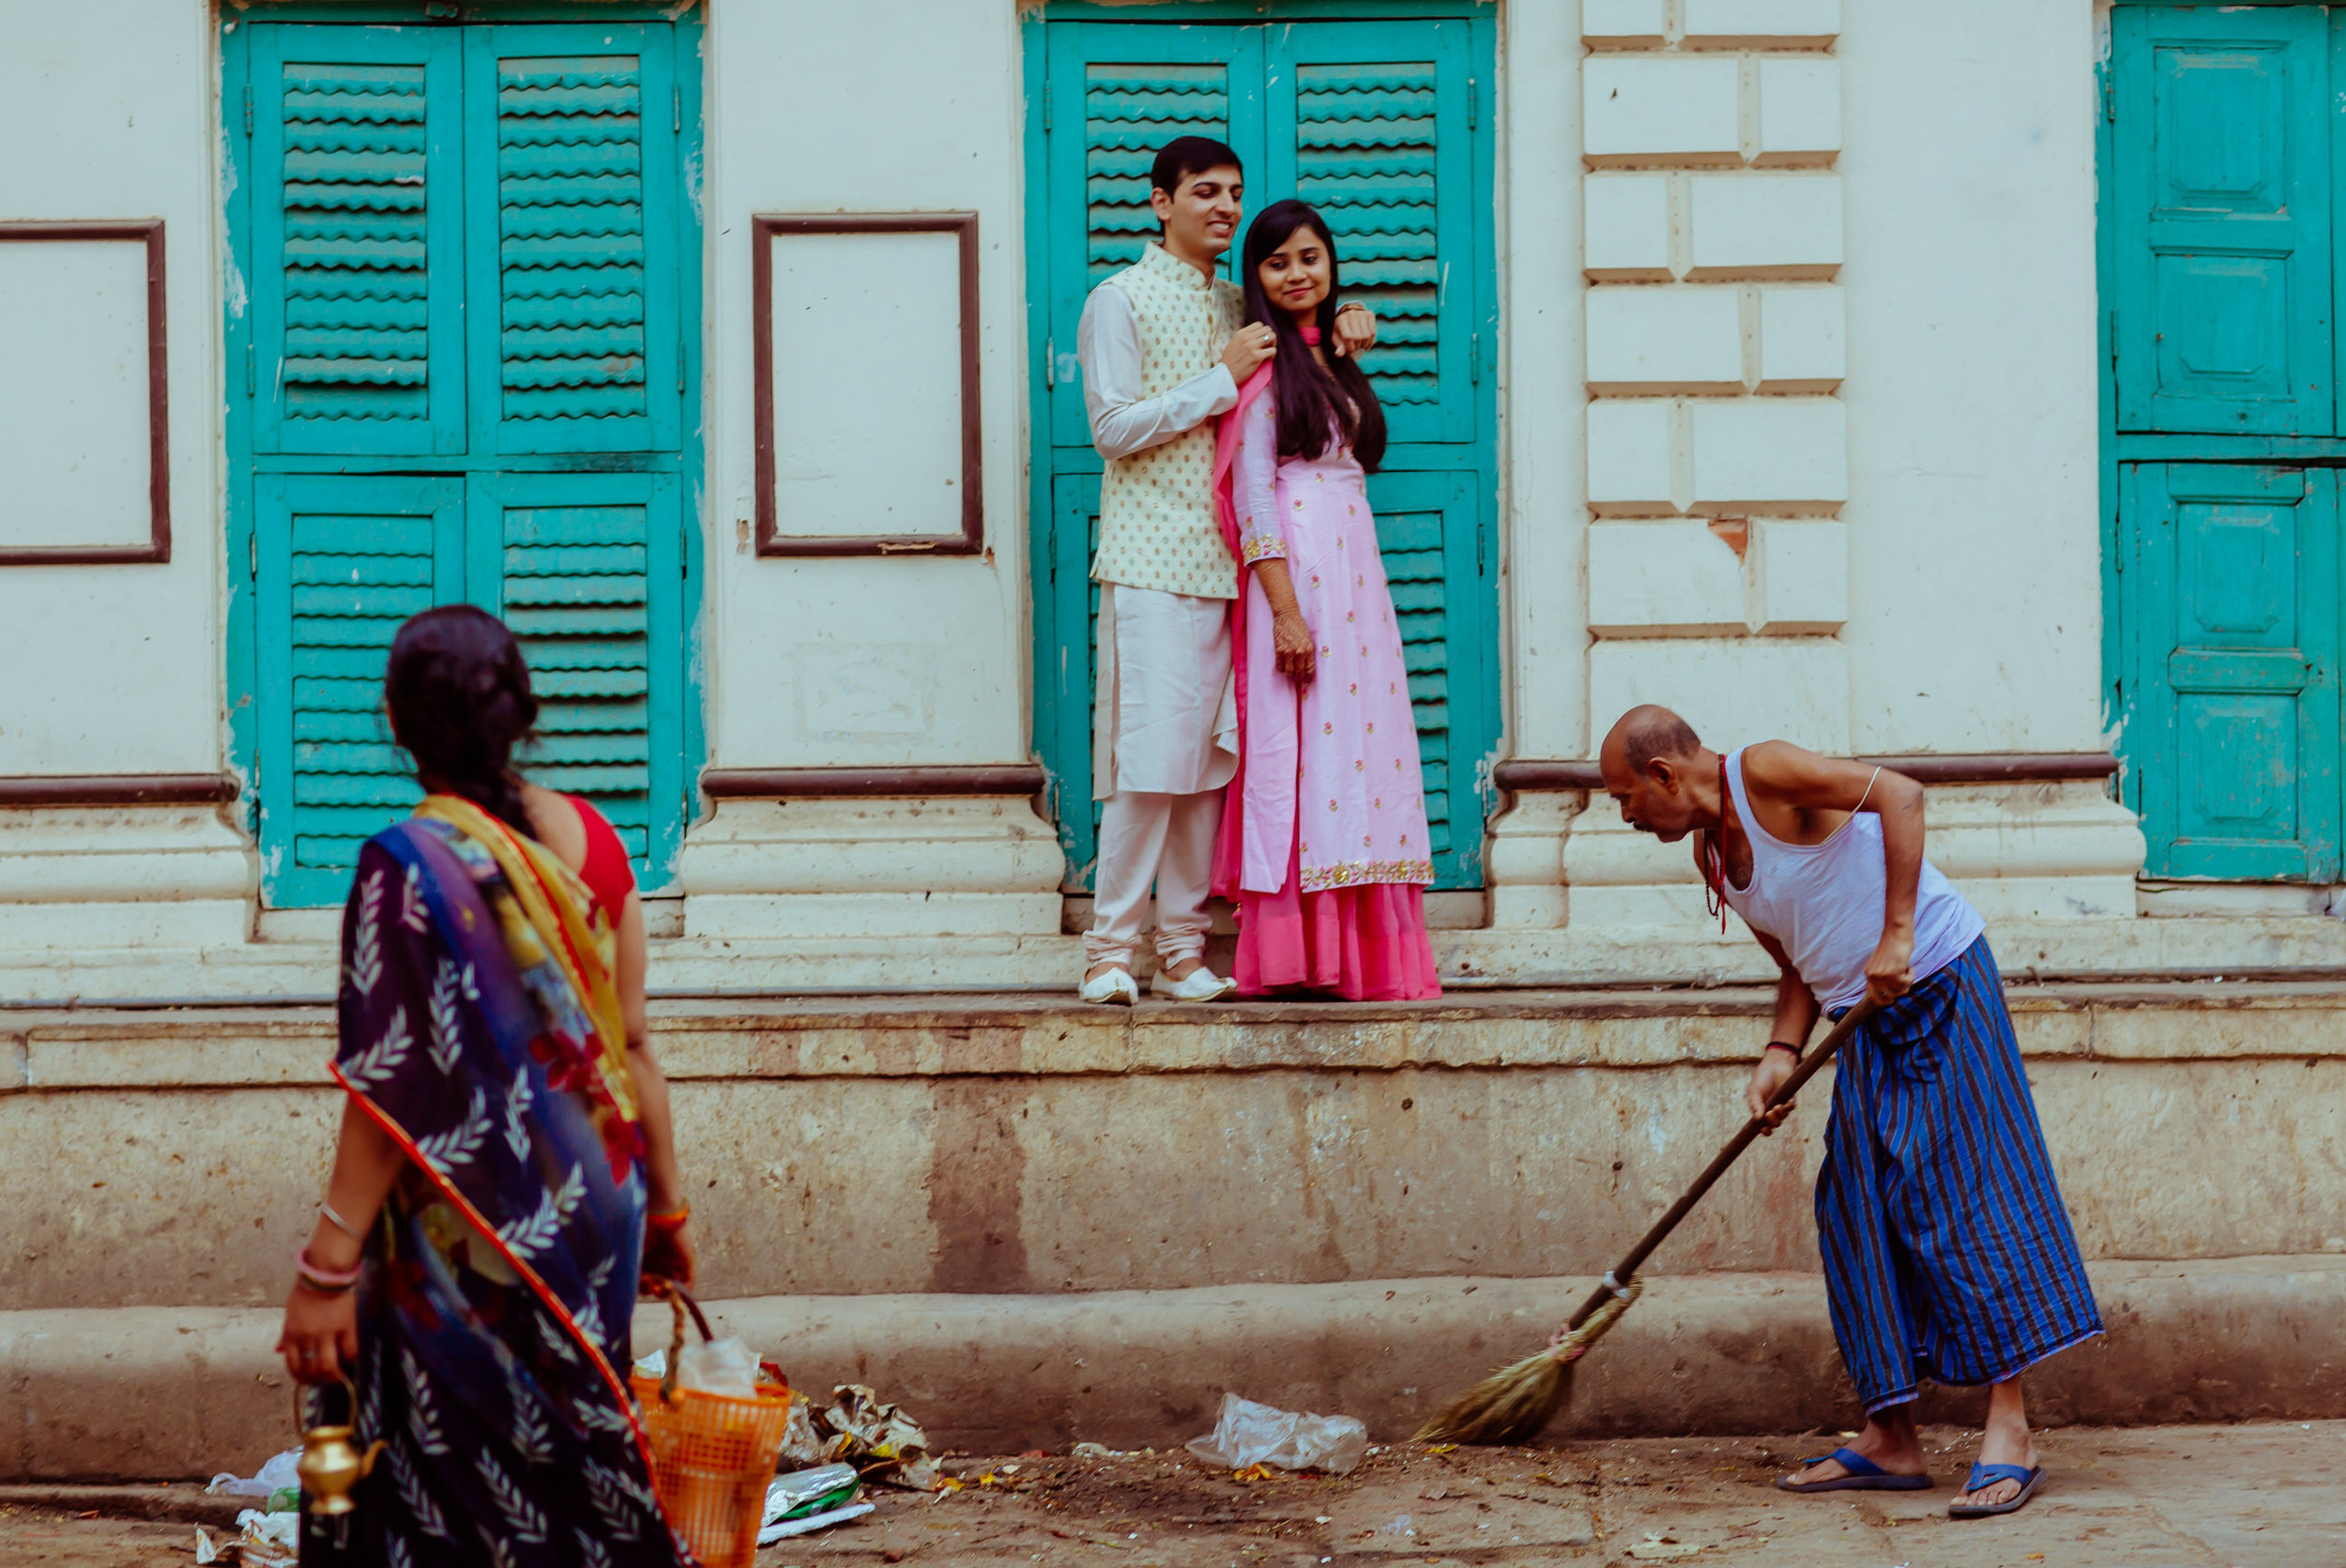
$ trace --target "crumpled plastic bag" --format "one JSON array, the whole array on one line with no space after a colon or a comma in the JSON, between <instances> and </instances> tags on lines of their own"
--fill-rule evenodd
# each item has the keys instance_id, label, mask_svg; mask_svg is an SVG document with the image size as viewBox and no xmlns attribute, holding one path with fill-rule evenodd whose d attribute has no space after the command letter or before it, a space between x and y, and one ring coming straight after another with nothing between
<instances>
[{"instance_id":1,"label":"crumpled plastic bag","mask_svg":"<svg viewBox=\"0 0 2346 1568\"><path fill-rule=\"evenodd\" d=\"M738 1338L728 1338L687 1346L678 1357L678 1385L682 1388L732 1398L752 1399L757 1397L759 1356Z\"/></svg>"},{"instance_id":2,"label":"crumpled plastic bag","mask_svg":"<svg viewBox=\"0 0 2346 1568\"><path fill-rule=\"evenodd\" d=\"M865 1482L880 1482L924 1491L935 1489L941 1476L922 1428L894 1404L881 1401L874 1390L864 1385L836 1385L829 1407L802 1397L794 1401L785 1432L783 1455L796 1462L808 1465L845 1463L853 1464Z\"/></svg>"},{"instance_id":3,"label":"crumpled plastic bag","mask_svg":"<svg viewBox=\"0 0 2346 1568\"><path fill-rule=\"evenodd\" d=\"M1344 1474L1356 1467L1365 1453L1368 1436L1363 1423L1352 1417L1287 1412L1226 1392L1214 1432L1187 1443L1187 1450L1211 1464L1234 1469L1267 1464L1289 1470L1315 1469Z\"/></svg>"},{"instance_id":4,"label":"crumpled plastic bag","mask_svg":"<svg viewBox=\"0 0 2346 1568\"><path fill-rule=\"evenodd\" d=\"M206 1495L244 1496L267 1498L282 1490L297 1489L300 1484L297 1469L301 1450L296 1447L273 1455L261 1465L256 1477L242 1480L231 1472L221 1472L215 1475L206 1488Z\"/></svg>"},{"instance_id":5,"label":"crumpled plastic bag","mask_svg":"<svg viewBox=\"0 0 2346 1568\"><path fill-rule=\"evenodd\" d=\"M755 1398L764 1391L758 1381L760 1358L737 1337L699 1344L688 1345L678 1358L678 1383L679 1388L736 1398ZM661 1348L634 1361L633 1374L654 1379L665 1377L667 1351Z\"/></svg>"}]
</instances>

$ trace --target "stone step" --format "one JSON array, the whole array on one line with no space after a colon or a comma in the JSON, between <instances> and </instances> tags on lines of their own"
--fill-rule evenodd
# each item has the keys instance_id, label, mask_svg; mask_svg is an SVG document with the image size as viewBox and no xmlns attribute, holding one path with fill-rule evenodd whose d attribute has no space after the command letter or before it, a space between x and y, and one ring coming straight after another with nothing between
<instances>
[{"instance_id":1,"label":"stone step","mask_svg":"<svg viewBox=\"0 0 2346 1568\"><path fill-rule=\"evenodd\" d=\"M1360 1416L1378 1440L1404 1439L1428 1411L1496 1366L1533 1348L1592 1286L1588 1278L1448 1277L1094 1293L764 1297L708 1302L715 1325L782 1362L797 1386L817 1393L857 1380L904 1403L938 1446L1002 1454L1084 1440L1162 1447L1207 1432L1225 1390L1287 1408ZM270 1348L280 1326L277 1310L156 1307L0 1313L0 1481L179 1480L251 1468L294 1440L289 1384ZM2029 1378L2031 1415L2047 1425L2346 1417L2346 1359L2335 1329L2346 1308L2346 1258L2270 1256L2091 1265L2108 1335L2051 1359ZM1644 1296L1577 1367L1573 1399L1553 1431L1569 1436L1770 1432L1840 1427L1856 1420L1815 1274L1759 1272L1652 1277ZM1923 1418L1977 1423L1982 1397L1974 1391L1930 1392ZM639 1351L665 1343L668 1315L654 1305L633 1326Z\"/></svg>"},{"instance_id":2,"label":"stone step","mask_svg":"<svg viewBox=\"0 0 2346 1568\"><path fill-rule=\"evenodd\" d=\"M1081 938L1061 930L995 935L722 936L693 935L654 936L648 980L654 993L748 996L857 991L965 992L1001 989L1071 993L1083 967ZM1994 918L1991 935L2007 973L2016 979L2156 981L2179 977L2346 977L2346 921L2321 914L2208 913L2156 918ZM332 993L338 958L333 911L265 912L263 939L189 946L159 941L139 945L0 945L0 1004L324 999ZM1771 963L1740 927L1729 934L1692 917L1668 926L1594 921L1547 926L1439 926L1430 933L1440 972L1454 992L1498 988L1748 983L1773 981ZM1226 938L1212 950L1226 962Z\"/></svg>"},{"instance_id":3,"label":"stone step","mask_svg":"<svg viewBox=\"0 0 2346 1568\"><path fill-rule=\"evenodd\" d=\"M715 1296L1035 1294L1337 1283L1353 1279L1595 1272L1609 1265L1741 1123L1743 1082L1768 1026L1764 991L1493 992L1422 1004L1293 1003L1082 1010L1060 997L906 997L661 1002L652 1039L670 1073L708 1289ZM0 1309L264 1306L282 1299L287 1258L311 1226L341 1106L325 1073L333 1022L326 1008L0 1013ZM2011 1004L2064 1195L2088 1259L2346 1253L2346 985L2309 983L2014 986ZM1754 1149L1653 1260L1659 1271L1814 1270L1810 1195L1829 1093L1820 1082L1786 1134Z\"/></svg>"}]
</instances>

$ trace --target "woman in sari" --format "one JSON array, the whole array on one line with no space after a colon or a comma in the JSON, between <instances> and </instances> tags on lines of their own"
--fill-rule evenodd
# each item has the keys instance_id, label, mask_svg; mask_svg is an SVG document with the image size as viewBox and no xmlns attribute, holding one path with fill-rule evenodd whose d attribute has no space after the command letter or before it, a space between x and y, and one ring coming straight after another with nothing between
<instances>
[{"instance_id":1,"label":"woman in sari","mask_svg":"<svg viewBox=\"0 0 2346 1568\"><path fill-rule=\"evenodd\" d=\"M686 1561L656 1505L641 1425L621 1377L640 1274L691 1281L693 1267L662 1073L643 1041L643 914L617 836L591 805L522 784L510 760L538 716L526 662L505 625L470 605L419 614L399 631L386 669L387 711L428 796L411 817L363 846L344 920L335 1077L348 1093L330 1184L297 1268L280 1347L295 1378L312 1385L352 1379L358 1440L388 1446L343 1520L304 1519L303 1559L393 1568L450 1564L676 1568Z\"/></svg>"},{"instance_id":2,"label":"woman in sari","mask_svg":"<svg viewBox=\"0 0 2346 1568\"><path fill-rule=\"evenodd\" d=\"M1376 394L1353 359L1330 352L1339 272L1330 231L1315 208L1291 199L1269 206L1250 225L1242 258L1247 318L1274 327L1275 357L1250 378L1218 433L1214 487L1224 534L1250 579L1233 605L1241 753L1217 852L1215 891L1238 902L1240 933L1234 976L1242 996L1304 988L1363 1000L1440 996L1422 896L1433 875L1418 747L1401 639L1363 483L1385 448L1385 423Z\"/></svg>"}]
</instances>

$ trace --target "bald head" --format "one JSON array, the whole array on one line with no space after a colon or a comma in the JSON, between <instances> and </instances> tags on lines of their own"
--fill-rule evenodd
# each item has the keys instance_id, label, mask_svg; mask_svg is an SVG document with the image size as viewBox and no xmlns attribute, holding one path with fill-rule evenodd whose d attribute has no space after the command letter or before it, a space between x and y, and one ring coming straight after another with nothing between
<instances>
[{"instance_id":1,"label":"bald head","mask_svg":"<svg viewBox=\"0 0 2346 1568\"><path fill-rule=\"evenodd\" d=\"M1702 812L1700 774L1704 750L1694 729L1676 712L1657 705L1640 705L1622 716L1607 735L1599 755L1605 787L1621 808L1626 822L1668 842L1683 837Z\"/></svg>"},{"instance_id":2,"label":"bald head","mask_svg":"<svg viewBox=\"0 0 2346 1568\"><path fill-rule=\"evenodd\" d=\"M1616 757L1630 773L1644 773L1656 758L1682 763L1697 756L1702 746L1695 730L1678 713L1658 705L1647 704L1634 708L1618 719L1607 738L1600 755L1608 763Z\"/></svg>"}]
</instances>

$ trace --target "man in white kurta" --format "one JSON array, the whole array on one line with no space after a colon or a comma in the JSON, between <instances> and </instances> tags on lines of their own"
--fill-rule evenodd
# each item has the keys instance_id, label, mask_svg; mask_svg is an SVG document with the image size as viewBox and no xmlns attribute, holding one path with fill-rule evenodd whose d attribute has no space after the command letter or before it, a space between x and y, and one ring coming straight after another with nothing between
<instances>
[{"instance_id":1,"label":"man in white kurta","mask_svg":"<svg viewBox=\"0 0 2346 1568\"><path fill-rule=\"evenodd\" d=\"M1222 538L1211 497L1212 419L1236 404L1239 384L1270 356L1273 338L1267 325L1243 325L1242 291L1213 271L1236 233L1242 191L1240 162L1228 147L1205 138L1180 137L1159 151L1150 173L1152 209L1165 227L1137 261L1093 289L1079 323L1077 349L1093 442L1103 457L1099 548L1090 576L1101 585L1093 751L1095 797L1104 803L1095 873L1095 924L1086 936L1085 999L1125 1004L1138 999L1132 973L1152 882L1157 894L1155 993L1183 1000L1216 1000L1235 988L1203 966L1213 850L1226 786L1237 766L1228 607L1240 589L1239 565ZM1350 306L1338 329L1345 348L1356 353L1376 341L1372 316Z\"/></svg>"},{"instance_id":2,"label":"man in white kurta","mask_svg":"<svg viewBox=\"0 0 2346 1568\"><path fill-rule=\"evenodd\" d=\"M1168 231L1135 264L1094 288L1080 320L1077 349L1093 440L1103 458L1099 549L1090 575L1100 583L1094 737L1094 794L1104 804L1095 873L1095 921L1086 939L1086 1000L1130 1003L1138 997L1132 973L1152 882L1156 888L1157 993L1198 1001L1228 995L1232 983L1203 967L1211 862L1223 795L1236 767L1228 603L1238 591L1238 566L1221 537L1211 503L1212 417L1235 405L1239 377L1260 363L1267 328L1241 332L1241 292L1211 270L1229 243L1239 216L1240 171L1229 150L1199 138L1169 144L1152 174L1152 202Z\"/></svg>"}]
</instances>

